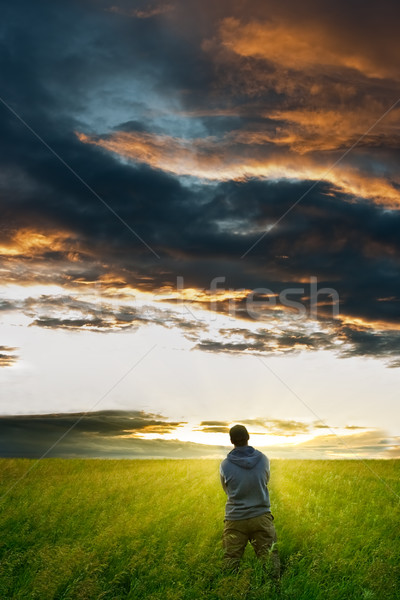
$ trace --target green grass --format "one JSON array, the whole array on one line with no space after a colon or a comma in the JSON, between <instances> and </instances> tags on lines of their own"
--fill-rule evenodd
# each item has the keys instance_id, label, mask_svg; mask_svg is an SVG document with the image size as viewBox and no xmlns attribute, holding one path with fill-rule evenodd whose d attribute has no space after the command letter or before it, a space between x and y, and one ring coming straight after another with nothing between
<instances>
[{"instance_id":1,"label":"green grass","mask_svg":"<svg viewBox=\"0 0 400 600\"><path fill-rule=\"evenodd\" d=\"M332 600L387 600L400 598L400 501L362 462L273 460L270 493L284 571L279 592L263 575L251 548L246 550L241 569L236 576L221 573L221 538L225 497L219 483L217 460L81 460L43 459L0 502L1 531L0 546L0 599L11 599L100 599L109 600L143 598L151 600L249 599ZM34 463L25 459L0 459L0 486L3 495ZM400 495L400 461L369 461L368 465Z\"/></svg>"}]
</instances>

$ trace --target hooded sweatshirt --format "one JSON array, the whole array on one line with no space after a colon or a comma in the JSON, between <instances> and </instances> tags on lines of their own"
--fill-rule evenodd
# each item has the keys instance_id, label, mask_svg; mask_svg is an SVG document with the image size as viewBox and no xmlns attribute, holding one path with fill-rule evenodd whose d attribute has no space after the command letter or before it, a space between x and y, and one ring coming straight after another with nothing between
<instances>
[{"instance_id":1,"label":"hooded sweatshirt","mask_svg":"<svg viewBox=\"0 0 400 600\"><path fill-rule=\"evenodd\" d=\"M267 487L270 475L269 460L264 454L250 446L235 447L220 464L220 475L222 486L228 496L226 504L225 515L226 520L240 520L255 517L271 511L270 506L269 493Z\"/></svg>"}]
</instances>

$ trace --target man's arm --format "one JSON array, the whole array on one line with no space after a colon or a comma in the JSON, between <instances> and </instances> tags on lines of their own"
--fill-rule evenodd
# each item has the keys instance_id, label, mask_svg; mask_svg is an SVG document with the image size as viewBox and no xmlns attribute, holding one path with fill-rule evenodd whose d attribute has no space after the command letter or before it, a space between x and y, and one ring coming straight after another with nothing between
<instances>
[{"instance_id":1,"label":"man's arm","mask_svg":"<svg viewBox=\"0 0 400 600\"><path fill-rule=\"evenodd\" d=\"M266 457L265 456L266 460L266 485L268 485L270 478L270 463L268 458Z\"/></svg>"},{"instance_id":2,"label":"man's arm","mask_svg":"<svg viewBox=\"0 0 400 600\"><path fill-rule=\"evenodd\" d=\"M221 463L219 472L220 474L220 478L221 484L226 494L228 493L225 478L222 469L222 465Z\"/></svg>"}]
</instances>

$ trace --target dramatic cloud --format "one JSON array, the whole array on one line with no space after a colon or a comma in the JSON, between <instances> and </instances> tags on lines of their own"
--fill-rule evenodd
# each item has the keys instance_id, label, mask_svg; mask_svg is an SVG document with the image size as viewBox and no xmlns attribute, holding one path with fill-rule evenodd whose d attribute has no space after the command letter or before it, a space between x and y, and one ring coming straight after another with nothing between
<instances>
[{"instance_id":1,"label":"dramatic cloud","mask_svg":"<svg viewBox=\"0 0 400 600\"><path fill-rule=\"evenodd\" d=\"M351 2L267 2L197 2L165 3L86 1L65 3L62 8L49 0L7 4L0 33L1 100L0 105L1 160L0 205L1 228L0 251L1 314L11 326L0 350L0 366L9 367L17 361L12 335L16 325L56 336L71 332L124 333L153 325L176 330L194 350L233 356L328 351L337 356L379 358L392 367L400 367L400 228L399 123L400 109L398 4L389 0L381 11L371 4L361 7ZM275 435L307 434L307 426L290 419L266 421L261 425ZM206 433L227 433L227 422L202 422L199 431ZM85 442L90 455L91 431L77 428L74 435ZM44 421L33 419L38 428L30 443L39 448ZM155 434L173 425L149 422L145 426ZM313 280L320 291L313 306ZM18 419L6 429L23 427ZM4 378L17 369L2 369Z\"/></svg>"},{"instance_id":2,"label":"dramatic cloud","mask_svg":"<svg viewBox=\"0 0 400 600\"><path fill-rule=\"evenodd\" d=\"M261 58L267 61L295 71L313 70L322 73L326 67L345 68L353 69L371 77L383 77L398 74L398 65L388 63L371 52L371 45L360 47L354 44L354 39L343 39L326 19L320 19L317 28L315 22L309 21L308 26L303 22L294 22L287 19L262 21L251 20L244 23L237 19L229 17L223 20L220 29L220 36L222 44L240 56Z\"/></svg>"},{"instance_id":3,"label":"dramatic cloud","mask_svg":"<svg viewBox=\"0 0 400 600\"><path fill-rule=\"evenodd\" d=\"M232 354L247 354L290 353L308 350L329 350L335 353L340 357L361 356L368 357L378 357L388 360L388 366L395 367L400 366L400 333L398 329L391 329L379 330L378 328L354 326L337 324L325 322L320 331L315 331L315 324L305 323L296 326L279 326L276 322L271 329L262 328L252 331L245 329L220 329L218 339L208 339L204 337L195 347L199 349L210 352L220 352Z\"/></svg>"}]
</instances>

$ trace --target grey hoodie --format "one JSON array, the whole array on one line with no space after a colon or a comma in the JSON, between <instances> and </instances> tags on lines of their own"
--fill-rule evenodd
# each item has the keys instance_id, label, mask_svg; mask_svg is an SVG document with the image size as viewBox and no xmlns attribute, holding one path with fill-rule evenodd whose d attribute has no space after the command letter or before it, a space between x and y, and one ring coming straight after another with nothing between
<instances>
[{"instance_id":1,"label":"grey hoodie","mask_svg":"<svg viewBox=\"0 0 400 600\"><path fill-rule=\"evenodd\" d=\"M228 497L226 504L225 515L226 520L240 520L259 516L267 512L271 512L269 496L267 485L270 475L269 460L264 454L250 446L235 447L220 464L220 476L222 485Z\"/></svg>"}]
</instances>

